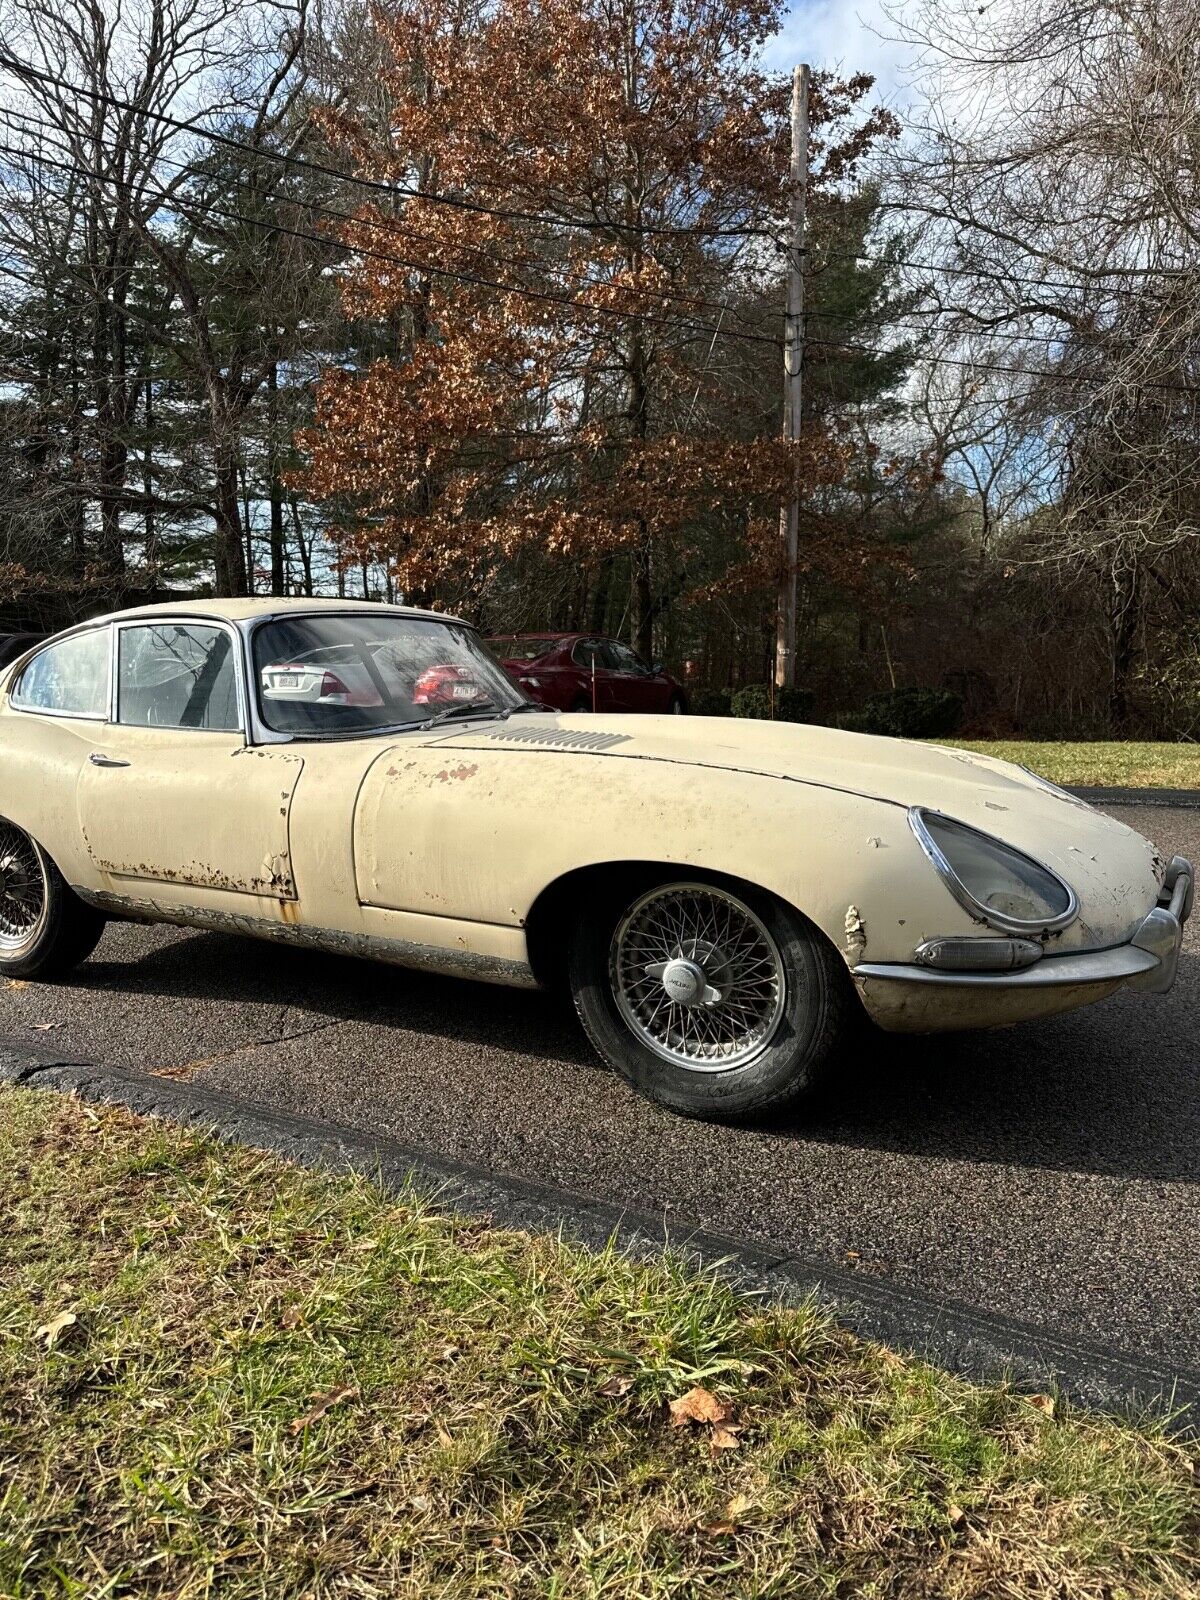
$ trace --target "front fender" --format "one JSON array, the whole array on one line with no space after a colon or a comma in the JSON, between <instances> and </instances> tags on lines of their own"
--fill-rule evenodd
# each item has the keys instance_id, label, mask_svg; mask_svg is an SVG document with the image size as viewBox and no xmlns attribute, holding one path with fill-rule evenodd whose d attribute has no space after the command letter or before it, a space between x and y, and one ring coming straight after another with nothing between
<instances>
[{"instance_id":1,"label":"front fender","mask_svg":"<svg viewBox=\"0 0 1200 1600\"><path fill-rule=\"evenodd\" d=\"M384 751L365 776L354 811L354 858L358 898L369 907L521 927L535 901L554 881L580 868L642 860L727 874L767 889L814 921L852 966L868 955L872 961L905 960L925 937L977 930L932 872L912 834L903 805L766 775L604 754L511 747L502 750L407 744Z\"/></svg>"}]
</instances>

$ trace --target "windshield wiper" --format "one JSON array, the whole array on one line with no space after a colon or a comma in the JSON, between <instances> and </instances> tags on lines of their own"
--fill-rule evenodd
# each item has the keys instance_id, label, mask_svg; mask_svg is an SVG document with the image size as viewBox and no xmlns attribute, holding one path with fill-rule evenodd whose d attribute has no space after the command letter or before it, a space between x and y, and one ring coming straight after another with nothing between
<instances>
[{"instance_id":1,"label":"windshield wiper","mask_svg":"<svg viewBox=\"0 0 1200 1600\"><path fill-rule=\"evenodd\" d=\"M449 706L417 725L425 731L457 717L480 716L503 719L507 714L506 708L500 708L490 701L467 703Z\"/></svg>"}]
</instances>

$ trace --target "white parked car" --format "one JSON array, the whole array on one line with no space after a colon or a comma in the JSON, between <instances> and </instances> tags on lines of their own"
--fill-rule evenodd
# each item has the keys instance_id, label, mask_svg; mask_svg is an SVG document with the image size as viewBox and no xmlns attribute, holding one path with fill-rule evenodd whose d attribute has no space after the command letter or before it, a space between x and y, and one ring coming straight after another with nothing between
<instances>
[{"instance_id":1,"label":"white parked car","mask_svg":"<svg viewBox=\"0 0 1200 1600\"><path fill-rule=\"evenodd\" d=\"M976 755L813 727L722 719L554 714L530 705L468 625L426 612L338 602L244 600L182 603L101 618L42 644L0 675L0 972L34 978L59 975L88 956L109 917L206 927L511 985L567 985L596 1049L641 1091L688 1115L755 1116L799 1099L833 1070L854 1070L840 1048L861 1009L884 1029L915 1031L997 1026L1082 1006L1125 987L1158 994L1170 987L1192 898L1192 865L1019 768Z\"/></svg>"}]
</instances>

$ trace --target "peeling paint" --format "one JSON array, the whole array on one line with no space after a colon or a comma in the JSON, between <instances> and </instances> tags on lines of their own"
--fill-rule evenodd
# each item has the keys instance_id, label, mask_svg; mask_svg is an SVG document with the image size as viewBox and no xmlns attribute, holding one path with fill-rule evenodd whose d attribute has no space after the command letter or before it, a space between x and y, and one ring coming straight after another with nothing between
<instances>
[{"instance_id":1,"label":"peeling paint","mask_svg":"<svg viewBox=\"0 0 1200 1600\"><path fill-rule=\"evenodd\" d=\"M846 938L845 948L848 959L853 963L860 959L866 948L867 942L866 926L857 907L851 903L847 909L844 926Z\"/></svg>"},{"instance_id":2,"label":"peeling paint","mask_svg":"<svg viewBox=\"0 0 1200 1600\"><path fill-rule=\"evenodd\" d=\"M462 763L455 769L443 769L436 774L437 781L445 783L451 781L465 781L474 776L479 770L477 763Z\"/></svg>"},{"instance_id":3,"label":"peeling paint","mask_svg":"<svg viewBox=\"0 0 1200 1600\"><path fill-rule=\"evenodd\" d=\"M162 902L77 887L74 892L98 909L127 918L201 928L321 950L338 955L379 961L408 968L526 988L540 987L528 964L465 949L435 946L408 940L301 925L292 920L300 914L296 905L280 907L283 922L196 906L177 906Z\"/></svg>"}]
</instances>

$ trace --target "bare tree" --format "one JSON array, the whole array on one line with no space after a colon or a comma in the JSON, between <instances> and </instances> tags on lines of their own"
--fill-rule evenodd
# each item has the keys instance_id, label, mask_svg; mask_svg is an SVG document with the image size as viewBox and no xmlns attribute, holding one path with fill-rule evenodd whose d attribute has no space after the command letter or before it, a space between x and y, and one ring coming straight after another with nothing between
<instances>
[{"instance_id":1,"label":"bare tree","mask_svg":"<svg viewBox=\"0 0 1200 1600\"><path fill-rule=\"evenodd\" d=\"M1017 0L1003 8L924 1L901 29L920 49L929 89L927 118L898 165L898 203L921 223L921 247L934 260L941 338L968 341L958 353L1015 374L1004 428L1048 451L1043 484L1056 514L1041 521L1042 557L1091 571L1104 597L1109 633L1112 722L1126 726L1147 577L1174 548L1197 544L1200 441L1196 407L1200 322L1200 5L1197 0L1108 0L1082 7L1069 0ZM972 466L984 461L978 442L960 458Z\"/></svg>"}]
</instances>

